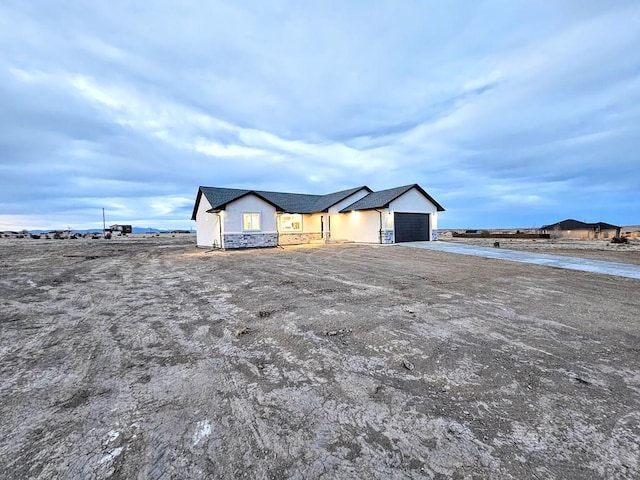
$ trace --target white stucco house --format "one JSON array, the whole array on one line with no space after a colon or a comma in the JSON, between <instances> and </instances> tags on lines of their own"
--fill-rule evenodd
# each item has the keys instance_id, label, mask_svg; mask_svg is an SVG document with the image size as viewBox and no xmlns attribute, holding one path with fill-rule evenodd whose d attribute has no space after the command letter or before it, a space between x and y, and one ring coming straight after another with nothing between
<instances>
[{"instance_id":1,"label":"white stucco house","mask_svg":"<svg viewBox=\"0 0 640 480\"><path fill-rule=\"evenodd\" d=\"M230 249L239 248L270 247L317 242L346 241L384 244L437 239L437 214L445 209L417 184L404 186L375 192L366 186L357 187L324 195L315 195L199 186L191 219L196 221L197 245L201 247Z\"/></svg>"}]
</instances>

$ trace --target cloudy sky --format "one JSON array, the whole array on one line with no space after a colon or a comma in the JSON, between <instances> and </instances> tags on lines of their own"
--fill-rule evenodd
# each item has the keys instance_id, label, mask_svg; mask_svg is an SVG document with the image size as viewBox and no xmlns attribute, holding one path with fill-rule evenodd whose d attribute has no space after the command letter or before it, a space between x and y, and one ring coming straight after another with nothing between
<instances>
[{"instance_id":1,"label":"cloudy sky","mask_svg":"<svg viewBox=\"0 0 640 480\"><path fill-rule=\"evenodd\" d=\"M0 229L102 227L102 207L109 222L168 228L191 228L190 215L198 185L323 193L365 184L375 190L418 182L448 210L439 216L440 228L533 227L567 218L623 224L640 224L640 4L639 0L457 1L261 1L54 1L2 0L0 10Z\"/></svg>"}]
</instances>

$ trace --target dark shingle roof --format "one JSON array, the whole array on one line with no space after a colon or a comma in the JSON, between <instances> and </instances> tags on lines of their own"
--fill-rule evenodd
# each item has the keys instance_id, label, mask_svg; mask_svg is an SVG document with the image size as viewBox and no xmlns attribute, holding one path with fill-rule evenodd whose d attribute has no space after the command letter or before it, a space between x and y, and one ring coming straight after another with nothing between
<instances>
[{"instance_id":1,"label":"dark shingle roof","mask_svg":"<svg viewBox=\"0 0 640 480\"><path fill-rule=\"evenodd\" d=\"M342 212L346 212L354 210L368 210L380 208L387 208L391 202L412 189L415 188L427 198L437 209L437 211L445 211L442 206L417 184L413 184L370 193L366 196L345 208L340 211Z\"/></svg>"},{"instance_id":2,"label":"dark shingle roof","mask_svg":"<svg viewBox=\"0 0 640 480\"><path fill-rule=\"evenodd\" d=\"M251 190L210 187L205 187L201 186L199 189L191 219L195 220L200 201L202 195L204 195L212 206L211 210L222 210L229 203L251 193L252 193L260 197L264 200L278 208L278 205L256 192Z\"/></svg>"},{"instance_id":3,"label":"dark shingle roof","mask_svg":"<svg viewBox=\"0 0 640 480\"><path fill-rule=\"evenodd\" d=\"M591 224L595 227L597 227L601 229L620 229L621 227L613 225L608 223L602 222L597 222L593 224Z\"/></svg>"},{"instance_id":4,"label":"dark shingle roof","mask_svg":"<svg viewBox=\"0 0 640 480\"><path fill-rule=\"evenodd\" d=\"M198 192L192 215L191 220L196 220L196 215L202 195L206 195L205 196L211 205L218 205L227 203L248 193L248 190L244 190L223 188L216 188L200 186Z\"/></svg>"},{"instance_id":5,"label":"dark shingle roof","mask_svg":"<svg viewBox=\"0 0 640 480\"><path fill-rule=\"evenodd\" d=\"M212 210L222 210L229 203L249 194L254 194L271 204L278 210L290 213L313 213L322 212L360 190L365 189L371 191L368 187L363 186L324 195L300 194L294 193L263 191L243 189L236 189L200 186L192 216L192 220L195 220L201 196L204 195L212 206Z\"/></svg>"},{"instance_id":6,"label":"dark shingle roof","mask_svg":"<svg viewBox=\"0 0 640 480\"><path fill-rule=\"evenodd\" d=\"M617 229L621 227L602 222L591 223L587 223L573 219L567 219L553 224L546 225L541 227L542 230L554 230L556 229L564 231L569 230L596 229L594 228L607 229Z\"/></svg>"},{"instance_id":7,"label":"dark shingle roof","mask_svg":"<svg viewBox=\"0 0 640 480\"><path fill-rule=\"evenodd\" d=\"M315 211L320 212L326 211L331 207L340 202L344 200L355 193L363 189L367 190L368 192L372 192L371 189L366 186L361 186L350 189L337 192L321 196L315 206Z\"/></svg>"},{"instance_id":8,"label":"dark shingle roof","mask_svg":"<svg viewBox=\"0 0 640 480\"><path fill-rule=\"evenodd\" d=\"M314 206L320 196L317 195L277 192L257 191L255 192L269 200L274 204L280 207L281 210L290 213L311 213Z\"/></svg>"},{"instance_id":9,"label":"dark shingle roof","mask_svg":"<svg viewBox=\"0 0 640 480\"><path fill-rule=\"evenodd\" d=\"M324 195L318 195L261 191L256 192L281 207L283 211L290 213L317 213L325 211L332 206L341 201L347 198L358 191L364 189L370 192L372 191L366 186L362 186Z\"/></svg>"},{"instance_id":10,"label":"dark shingle roof","mask_svg":"<svg viewBox=\"0 0 640 480\"><path fill-rule=\"evenodd\" d=\"M589 224L577 220L571 219L567 219L553 224L545 225L540 228L544 230L554 229L567 230L571 230L584 229L589 228Z\"/></svg>"},{"instance_id":11,"label":"dark shingle roof","mask_svg":"<svg viewBox=\"0 0 640 480\"><path fill-rule=\"evenodd\" d=\"M218 208L249 193L251 190L247 190L224 188L200 187L200 190L205 196L213 208Z\"/></svg>"}]
</instances>

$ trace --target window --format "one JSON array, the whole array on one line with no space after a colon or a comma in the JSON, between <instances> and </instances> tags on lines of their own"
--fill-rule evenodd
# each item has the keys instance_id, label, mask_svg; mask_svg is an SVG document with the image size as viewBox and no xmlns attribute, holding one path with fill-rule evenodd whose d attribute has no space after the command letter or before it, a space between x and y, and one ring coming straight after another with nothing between
<instances>
[{"instance_id":1,"label":"window","mask_svg":"<svg viewBox=\"0 0 640 480\"><path fill-rule=\"evenodd\" d=\"M260 213L243 213L243 230L247 231L256 230L260 230Z\"/></svg>"},{"instance_id":2,"label":"window","mask_svg":"<svg viewBox=\"0 0 640 480\"><path fill-rule=\"evenodd\" d=\"M280 230L284 232L297 231L302 231L302 216L299 214L285 214L280 216Z\"/></svg>"}]
</instances>

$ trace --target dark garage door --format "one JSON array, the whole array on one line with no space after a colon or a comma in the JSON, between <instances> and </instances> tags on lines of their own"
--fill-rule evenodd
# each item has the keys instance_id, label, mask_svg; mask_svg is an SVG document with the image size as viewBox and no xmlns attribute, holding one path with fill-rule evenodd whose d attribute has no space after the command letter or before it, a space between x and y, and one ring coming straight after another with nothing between
<instances>
[{"instance_id":1,"label":"dark garage door","mask_svg":"<svg viewBox=\"0 0 640 480\"><path fill-rule=\"evenodd\" d=\"M394 213L395 238L395 242L425 241L429 240L429 214L407 213Z\"/></svg>"}]
</instances>

